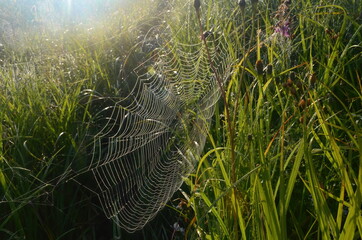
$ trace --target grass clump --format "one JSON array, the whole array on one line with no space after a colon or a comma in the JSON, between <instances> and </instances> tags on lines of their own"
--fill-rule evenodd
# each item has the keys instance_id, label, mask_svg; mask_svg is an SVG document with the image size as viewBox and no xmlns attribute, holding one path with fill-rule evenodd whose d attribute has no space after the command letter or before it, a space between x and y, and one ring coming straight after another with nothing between
<instances>
[{"instance_id":1,"label":"grass clump","mask_svg":"<svg viewBox=\"0 0 362 240\"><path fill-rule=\"evenodd\" d=\"M205 3L204 10L209 7L222 34L228 39L230 54L235 56L236 64L228 86L225 90L227 97L217 110L213 127L209 136L209 146L195 173L188 182L192 191L188 196L190 208L194 210L194 218L188 221L187 236L192 239L198 237L208 239L276 239L330 239L352 239L361 237L360 207L361 181L360 157L361 126L359 118L361 106L361 86L360 77L361 51L360 18L355 18L357 12L342 2L334 1L333 5L321 2L317 5L310 1L284 1L277 5L269 0L239 10L230 7L229 18L222 14L217 4ZM361 9L360 4L355 4L354 9ZM227 106L232 114L227 118Z\"/></svg>"},{"instance_id":2,"label":"grass clump","mask_svg":"<svg viewBox=\"0 0 362 240\"><path fill-rule=\"evenodd\" d=\"M96 113L105 104L104 95L110 98L120 95L120 84L125 81L134 81L133 69L146 58L149 50L142 48L150 28L158 24L159 17L155 15L147 17L158 6L152 7L146 0L143 6L149 6L148 10L136 8L133 3L127 3L127 9L107 10L112 13L101 21L85 19L71 23L67 20L56 25L51 29L46 29L45 23L39 26L24 19L17 20L31 25L36 31L24 31L14 22L13 32L20 41L8 41L9 35L2 35L0 77L0 213L0 239L7 239L107 239L119 235L117 228L113 229L112 223L105 218L98 205L97 196L82 186L87 177L77 177L77 171L86 168L91 158L89 152L92 134L97 130ZM28 6L14 3L14 8ZM18 11L19 17L27 17L29 12L23 15Z\"/></svg>"}]
</instances>

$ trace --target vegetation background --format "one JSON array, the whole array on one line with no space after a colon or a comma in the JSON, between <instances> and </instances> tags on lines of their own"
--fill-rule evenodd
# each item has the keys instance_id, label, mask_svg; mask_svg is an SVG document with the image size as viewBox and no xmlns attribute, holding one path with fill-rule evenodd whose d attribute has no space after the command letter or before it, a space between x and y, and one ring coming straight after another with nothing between
<instances>
[{"instance_id":1,"label":"vegetation background","mask_svg":"<svg viewBox=\"0 0 362 240\"><path fill-rule=\"evenodd\" d=\"M362 80L362 0L269 0L259 1L203 0L199 9L194 7L194 1L162 0L116 1L80 1L0 0L0 239L360 239L362 235ZM89 181L86 176L78 181L69 180L73 173L69 166L77 168L74 163L86 164L90 157L89 150L92 135L97 129L93 122L98 111L108 106L111 98L119 96L122 80L137 81L133 70L147 59L171 37L186 45L202 41L199 31L209 31L216 36L223 36L226 54L232 67L227 84L220 87L224 95L217 104L204 151L194 171L158 216L139 232L129 234L107 219L100 208L97 197L79 182Z\"/></svg>"}]
</instances>

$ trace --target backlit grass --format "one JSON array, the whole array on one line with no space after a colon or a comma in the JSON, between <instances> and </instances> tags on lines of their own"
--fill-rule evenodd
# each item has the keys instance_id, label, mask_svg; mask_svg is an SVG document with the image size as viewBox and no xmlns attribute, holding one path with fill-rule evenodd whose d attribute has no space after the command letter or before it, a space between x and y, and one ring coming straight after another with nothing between
<instances>
[{"instance_id":1,"label":"backlit grass","mask_svg":"<svg viewBox=\"0 0 362 240\"><path fill-rule=\"evenodd\" d=\"M362 202L362 55L362 1L331 1L296 0L292 1L253 1L239 4L235 1L201 1L199 17L194 8L193 1L146 1L130 4L124 9L114 9L107 17L86 22L33 32L21 28L17 41L7 43L5 37L0 37L0 101L0 239L255 239L360 239L362 234L361 206ZM122 83L135 81L134 69L147 59L170 38L177 38L180 43L189 44L201 41L199 20L203 31L212 31L215 40L223 40L232 71L227 83L219 88L225 93L217 104L205 148L194 171L156 219L138 233L130 234L120 229L105 218L94 195L83 186L90 179L74 179L74 169L82 169L87 166L92 133L97 132L97 111L105 107L110 98L122 96L126 90ZM146 43L155 44L151 49L145 49Z\"/></svg>"}]
</instances>

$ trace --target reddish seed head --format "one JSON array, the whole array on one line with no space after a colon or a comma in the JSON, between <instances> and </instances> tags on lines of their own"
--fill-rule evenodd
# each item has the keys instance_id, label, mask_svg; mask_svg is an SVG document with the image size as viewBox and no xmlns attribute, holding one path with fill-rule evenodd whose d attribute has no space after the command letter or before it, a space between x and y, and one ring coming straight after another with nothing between
<instances>
[{"instance_id":1,"label":"reddish seed head","mask_svg":"<svg viewBox=\"0 0 362 240\"><path fill-rule=\"evenodd\" d=\"M307 103L306 102L304 99L301 99L298 104L298 105L301 109L305 109Z\"/></svg>"},{"instance_id":2,"label":"reddish seed head","mask_svg":"<svg viewBox=\"0 0 362 240\"><path fill-rule=\"evenodd\" d=\"M258 75L262 75L263 73L263 64L262 60L257 60L256 63L256 67L255 65L257 73Z\"/></svg>"},{"instance_id":3,"label":"reddish seed head","mask_svg":"<svg viewBox=\"0 0 362 240\"><path fill-rule=\"evenodd\" d=\"M309 97L307 100L307 105L308 107L311 103L311 99Z\"/></svg>"},{"instance_id":4,"label":"reddish seed head","mask_svg":"<svg viewBox=\"0 0 362 240\"><path fill-rule=\"evenodd\" d=\"M303 116L299 118L299 122L302 123L304 122L304 116Z\"/></svg>"},{"instance_id":5,"label":"reddish seed head","mask_svg":"<svg viewBox=\"0 0 362 240\"><path fill-rule=\"evenodd\" d=\"M327 34L332 35L333 33L330 29L326 28L325 31Z\"/></svg>"},{"instance_id":6,"label":"reddish seed head","mask_svg":"<svg viewBox=\"0 0 362 240\"><path fill-rule=\"evenodd\" d=\"M334 40L338 38L339 36L339 34L334 34L334 35L330 37Z\"/></svg>"},{"instance_id":7,"label":"reddish seed head","mask_svg":"<svg viewBox=\"0 0 362 240\"><path fill-rule=\"evenodd\" d=\"M293 82L291 78L288 78L287 81L287 83L286 83L288 87L292 87L293 86Z\"/></svg>"}]
</instances>

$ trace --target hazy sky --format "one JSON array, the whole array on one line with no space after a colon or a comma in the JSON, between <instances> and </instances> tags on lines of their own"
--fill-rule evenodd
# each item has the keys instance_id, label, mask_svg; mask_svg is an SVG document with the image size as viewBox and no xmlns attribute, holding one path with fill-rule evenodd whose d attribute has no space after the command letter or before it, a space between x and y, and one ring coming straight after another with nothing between
<instances>
[{"instance_id":1,"label":"hazy sky","mask_svg":"<svg viewBox=\"0 0 362 240\"><path fill-rule=\"evenodd\" d=\"M0 0L0 20L26 23L44 23L48 21L54 21L59 23L61 21L84 21L90 18L96 18L116 10L124 3L129 0Z\"/></svg>"},{"instance_id":2,"label":"hazy sky","mask_svg":"<svg viewBox=\"0 0 362 240\"><path fill-rule=\"evenodd\" d=\"M71 25L78 25L80 24L92 27L94 22L98 22L102 19L108 17L121 8L125 7L125 4L136 1L138 0L0 0L0 43L5 43L12 44L21 40L22 32L30 30L40 32L38 31L61 30L66 29Z\"/></svg>"}]
</instances>

